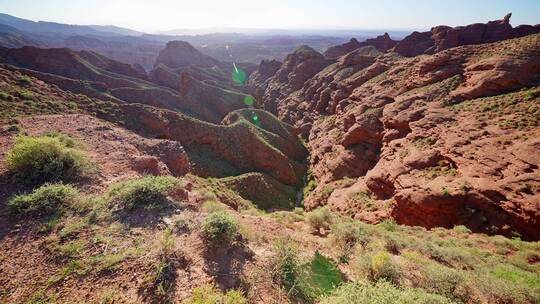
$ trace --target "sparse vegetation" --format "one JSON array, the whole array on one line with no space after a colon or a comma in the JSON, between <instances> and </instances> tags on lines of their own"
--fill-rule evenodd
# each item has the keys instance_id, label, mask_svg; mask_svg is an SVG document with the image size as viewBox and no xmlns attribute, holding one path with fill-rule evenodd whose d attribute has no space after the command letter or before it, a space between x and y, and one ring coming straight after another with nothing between
<instances>
[{"instance_id":1,"label":"sparse vegetation","mask_svg":"<svg viewBox=\"0 0 540 304\"><path fill-rule=\"evenodd\" d=\"M80 150L73 148L67 146L64 142L68 137L64 136L62 140L57 137L44 136L38 137L19 136L14 147L8 153L6 157L6 161L8 169L16 174L23 182L31 184L38 183L64 181L73 181L91 174L94 170L87 156Z\"/></svg>"},{"instance_id":2,"label":"sparse vegetation","mask_svg":"<svg viewBox=\"0 0 540 304\"><path fill-rule=\"evenodd\" d=\"M28 194L18 195L9 200L8 207L12 214L21 215L30 215L38 217L51 216L58 213L62 213L74 206L74 204L79 198L79 193L77 189L69 185L57 184L49 184L41 187Z\"/></svg>"},{"instance_id":3,"label":"sparse vegetation","mask_svg":"<svg viewBox=\"0 0 540 304\"><path fill-rule=\"evenodd\" d=\"M162 233L159 242L159 251L155 260L152 271L145 279L145 283L142 288L146 291L145 298L162 303L167 303L172 302L175 288L176 275L176 267L183 263L185 264L185 259L176 249L176 240L171 229L167 228Z\"/></svg>"},{"instance_id":4,"label":"sparse vegetation","mask_svg":"<svg viewBox=\"0 0 540 304\"><path fill-rule=\"evenodd\" d=\"M361 210L370 212L383 209L388 207L388 204L383 202L377 201L371 198L370 195L364 192L357 192L350 197L347 202L351 207L355 207Z\"/></svg>"},{"instance_id":5,"label":"sparse vegetation","mask_svg":"<svg viewBox=\"0 0 540 304\"><path fill-rule=\"evenodd\" d=\"M538 102L540 96L538 87L521 91L489 97L484 97L465 101L455 105L450 106L450 109L457 113L464 112L482 112L481 119L488 119L496 122L498 126L504 129L516 129L525 130L534 127L539 126L540 122L540 105Z\"/></svg>"},{"instance_id":6,"label":"sparse vegetation","mask_svg":"<svg viewBox=\"0 0 540 304\"><path fill-rule=\"evenodd\" d=\"M214 304L218 303L229 304L247 304L248 302L240 291L236 290L229 290L224 293L217 289L214 285L208 284L195 288L192 292L192 296L184 303L189 304Z\"/></svg>"},{"instance_id":7,"label":"sparse vegetation","mask_svg":"<svg viewBox=\"0 0 540 304\"><path fill-rule=\"evenodd\" d=\"M444 161L440 161L438 165L439 166L429 167L424 169L420 171L419 175L425 177L429 179L433 179L439 176L457 176L457 169L452 167L452 166Z\"/></svg>"}]
</instances>

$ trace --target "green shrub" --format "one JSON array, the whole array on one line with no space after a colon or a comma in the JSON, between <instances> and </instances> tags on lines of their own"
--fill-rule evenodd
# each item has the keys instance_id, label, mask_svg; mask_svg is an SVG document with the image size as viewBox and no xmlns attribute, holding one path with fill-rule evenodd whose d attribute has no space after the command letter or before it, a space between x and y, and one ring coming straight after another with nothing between
<instances>
[{"instance_id":1,"label":"green shrub","mask_svg":"<svg viewBox=\"0 0 540 304\"><path fill-rule=\"evenodd\" d=\"M468 228L466 226L460 225L455 225L452 230L457 233L460 234L469 234L473 232Z\"/></svg>"},{"instance_id":2,"label":"green shrub","mask_svg":"<svg viewBox=\"0 0 540 304\"><path fill-rule=\"evenodd\" d=\"M449 298L458 299L461 292L460 287L463 283L464 278L462 272L448 267L445 267L436 263L432 263L422 270L421 281L416 285L428 291L445 296Z\"/></svg>"},{"instance_id":3,"label":"green shrub","mask_svg":"<svg viewBox=\"0 0 540 304\"><path fill-rule=\"evenodd\" d=\"M65 134L53 131L49 132L46 132L44 136L58 139L64 145L69 148L74 148L79 145L80 145L76 140Z\"/></svg>"},{"instance_id":4,"label":"green shrub","mask_svg":"<svg viewBox=\"0 0 540 304\"><path fill-rule=\"evenodd\" d=\"M345 284L335 290L332 295L322 300L320 303L325 304L412 304L448 304L453 302L448 299L441 296L428 293L420 289L406 288L397 288L387 282L382 281L375 284L363 281Z\"/></svg>"},{"instance_id":5,"label":"green shrub","mask_svg":"<svg viewBox=\"0 0 540 304\"><path fill-rule=\"evenodd\" d=\"M489 273L481 271L466 271L464 285L460 289L459 298L465 303L540 303L540 293L537 285L532 288L523 284L503 279Z\"/></svg>"},{"instance_id":6,"label":"green shrub","mask_svg":"<svg viewBox=\"0 0 540 304\"><path fill-rule=\"evenodd\" d=\"M506 264L500 264L495 267L491 272L494 276L516 284L524 284L528 286L532 289L536 289L540 294L540 276L534 272L526 271L515 266Z\"/></svg>"},{"instance_id":7,"label":"green shrub","mask_svg":"<svg viewBox=\"0 0 540 304\"><path fill-rule=\"evenodd\" d=\"M47 184L35 190L31 194L18 195L8 201L8 206L9 210L12 214L21 215L46 216L52 215L58 213L62 213L71 207L78 198L79 194L78 190L72 186L60 184Z\"/></svg>"},{"instance_id":8,"label":"green shrub","mask_svg":"<svg viewBox=\"0 0 540 304\"><path fill-rule=\"evenodd\" d=\"M333 237L333 241L339 249L343 251L343 253L348 254L351 249L359 242L363 247L369 241L369 237L365 231L364 231L359 223L353 222L343 222L335 225L331 229Z\"/></svg>"},{"instance_id":9,"label":"green shrub","mask_svg":"<svg viewBox=\"0 0 540 304\"><path fill-rule=\"evenodd\" d=\"M201 233L204 239L208 244L212 246L227 245L231 243L239 234L239 225L235 219L232 216L225 212L217 212L215 213L211 213L204 221L201 227Z\"/></svg>"},{"instance_id":10,"label":"green shrub","mask_svg":"<svg viewBox=\"0 0 540 304\"><path fill-rule=\"evenodd\" d=\"M328 208L324 207L317 209L310 212L306 214L306 218L308 223L314 230L318 231L322 228L328 229L330 226L332 222L332 214Z\"/></svg>"},{"instance_id":11,"label":"green shrub","mask_svg":"<svg viewBox=\"0 0 540 304\"><path fill-rule=\"evenodd\" d=\"M272 259L271 263L272 267L272 276L274 281L284 287L287 293L294 296L298 294L297 281L300 265L299 266L298 250L289 239L282 239L277 241L275 246L276 254Z\"/></svg>"},{"instance_id":12,"label":"green shrub","mask_svg":"<svg viewBox=\"0 0 540 304\"><path fill-rule=\"evenodd\" d=\"M27 75L22 75L18 78L18 82L23 85L28 85L32 83L32 79Z\"/></svg>"},{"instance_id":13,"label":"green shrub","mask_svg":"<svg viewBox=\"0 0 540 304\"><path fill-rule=\"evenodd\" d=\"M236 290L230 290L225 293L223 293L219 290L213 285L209 284L195 288L192 292L192 296L184 303L189 304L218 304L216 303L225 304L247 304L248 302L242 294L242 293Z\"/></svg>"},{"instance_id":14,"label":"green shrub","mask_svg":"<svg viewBox=\"0 0 540 304\"><path fill-rule=\"evenodd\" d=\"M20 88L16 90L18 91L16 92L19 97L24 100L32 100L34 97L34 93L31 91L27 89L24 88Z\"/></svg>"},{"instance_id":15,"label":"green shrub","mask_svg":"<svg viewBox=\"0 0 540 304\"><path fill-rule=\"evenodd\" d=\"M311 193L312 192L314 191L317 186L317 182L314 180L312 179L308 181L308 182L305 186L303 190L303 192L304 198L308 197Z\"/></svg>"},{"instance_id":16,"label":"green shrub","mask_svg":"<svg viewBox=\"0 0 540 304\"><path fill-rule=\"evenodd\" d=\"M92 167L89 160L82 151L72 148L67 147L60 139L46 136L36 137L18 136L15 146L8 152L6 158L7 166L9 170L15 173L27 183L37 183L63 181L71 181L89 175L92 171Z\"/></svg>"},{"instance_id":17,"label":"green shrub","mask_svg":"<svg viewBox=\"0 0 540 304\"><path fill-rule=\"evenodd\" d=\"M392 260L392 256L386 252L380 251L381 252L367 253L360 257L358 264L358 272L366 276L366 278L372 281L376 281L383 280L397 284L399 283L401 275L400 274L399 269Z\"/></svg>"},{"instance_id":18,"label":"green shrub","mask_svg":"<svg viewBox=\"0 0 540 304\"><path fill-rule=\"evenodd\" d=\"M180 185L180 180L170 176L148 176L138 179L125 181L115 185L108 191L108 200L111 205L112 203L114 211L128 212L138 208L155 209L161 209L169 206L171 202L167 197L168 193Z\"/></svg>"},{"instance_id":19,"label":"green shrub","mask_svg":"<svg viewBox=\"0 0 540 304\"><path fill-rule=\"evenodd\" d=\"M0 100L5 100L10 101L13 99L13 95L12 97L11 95L4 92L0 92Z\"/></svg>"},{"instance_id":20,"label":"green shrub","mask_svg":"<svg viewBox=\"0 0 540 304\"><path fill-rule=\"evenodd\" d=\"M399 254L406 246L405 241L398 236L391 234L386 237L386 240L385 249L393 254Z\"/></svg>"},{"instance_id":21,"label":"green shrub","mask_svg":"<svg viewBox=\"0 0 540 304\"><path fill-rule=\"evenodd\" d=\"M379 226L390 232L392 232L399 231L400 229L399 225L392 219L387 219L378 224L377 226Z\"/></svg>"}]
</instances>

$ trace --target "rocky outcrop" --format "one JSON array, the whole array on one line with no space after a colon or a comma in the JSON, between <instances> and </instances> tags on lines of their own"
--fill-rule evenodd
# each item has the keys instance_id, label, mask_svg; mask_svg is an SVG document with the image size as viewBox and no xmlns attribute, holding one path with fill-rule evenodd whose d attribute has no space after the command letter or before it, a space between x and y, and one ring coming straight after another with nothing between
<instances>
[{"instance_id":1,"label":"rocky outcrop","mask_svg":"<svg viewBox=\"0 0 540 304\"><path fill-rule=\"evenodd\" d=\"M205 67L219 66L220 62L209 56L203 54L197 50L190 44L184 41L171 41L166 44L166 46L159 54L156 60L155 67L159 66L161 64L173 69L185 67L192 65L192 66Z\"/></svg>"},{"instance_id":2,"label":"rocky outcrop","mask_svg":"<svg viewBox=\"0 0 540 304\"><path fill-rule=\"evenodd\" d=\"M533 135L539 131L540 122L534 117L538 107L535 102L540 94L539 83L540 33L488 44L468 45L439 51L433 55L410 58L363 48L348 53L304 83L303 87L282 100L277 109L279 117L292 124L307 138L310 155L310 168L318 186L303 202L309 209L326 204L334 210L370 222L375 222L390 217L403 224L429 227L465 225L476 231L510 235L517 232L527 239L536 239L540 237L534 228L539 222L540 173L535 156L539 148ZM518 151L530 151L526 155Z\"/></svg>"},{"instance_id":3,"label":"rocky outcrop","mask_svg":"<svg viewBox=\"0 0 540 304\"><path fill-rule=\"evenodd\" d=\"M292 54L288 55L284 62L274 76L270 79L263 98L263 108L274 114L278 114L278 106L285 97L302 88L305 82L323 69L332 62L324 58L325 57L306 45L298 47Z\"/></svg>"},{"instance_id":4,"label":"rocky outcrop","mask_svg":"<svg viewBox=\"0 0 540 304\"><path fill-rule=\"evenodd\" d=\"M257 101L262 101L264 94L270 80L276 73L280 68L282 64L281 62L274 60L263 60L258 67L249 77L246 86L247 91L251 93Z\"/></svg>"},{"instance_id":5,"label":"rocky outcrop","mask_svg":"<svg viewBox=\"0 0 540 304\"><path fill-rule=\"evenodd\" d=\"M352 39L348 42L341 45L334 46L327 49L323 54L326 58L334 59L344 55L356 49L360 48L360 42L355 38L350 38Z\"/></svg>"},{"instance_id":6,"label":"rocky outcrop","mask_svg":"<svg viewBox=\"0 0 540 304\"><path fill-rule=\"evenodd\" d=\"M529 26L525 25L514 28L510 25L511 14L509 14L501 20L491 21L485 24L480 23L459 27L438 26L431 29L431 31L421 33L415 32L403 39L395 46L394 51L404 56L416 56L422 54L433 54L451 48L464 45L470 45L495 42L524 36L540 32L540 26Z\"/></svg>"},{"instance_id":7,"label":"rocky outcrop","mask_svg":"<svg viewBox=\"0 0 540 304\"><path fill-rule=\"evenodd\" d=\"M381 51L385 52L393 48L397 43L397 42L391 39L388 33L384 33L384 34L375 38L368 39L362 42L358 42L354 37L348 42L344 44L328 48L324 53L324 57L331 59L335 59L355 50L364 47L368 46L372 46L376 48Z\"/></svg>"}]
</instances>

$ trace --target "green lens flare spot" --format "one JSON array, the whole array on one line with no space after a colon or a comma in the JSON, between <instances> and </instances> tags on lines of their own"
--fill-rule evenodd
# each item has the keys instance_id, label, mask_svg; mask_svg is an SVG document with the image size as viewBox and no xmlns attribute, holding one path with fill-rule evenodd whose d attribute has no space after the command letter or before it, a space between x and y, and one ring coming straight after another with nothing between
<instances>
[{"instance_id":1,"label":"green lens flare spot","mask_svg":"<svg viewBox=\"0 0 540 304\"><path fill-rule=\"evenodd\" d=\"M237 67L234 63L233 66L233 70L231 74L232 76L233 82L238 85L244 85L247 78L246 72L244 70L237 68Z\"/></svg>"},{"instance_id":2,"label":"green lens flare spot","mask_svg":"<svg viewBox=\"0 0 540 304\"><path fill-rule=\"evenodd\" d=\"M253 115L252 119L253 119L256 123L259 119L257 115Z\"/></svg>"},{"instance_id":3,"label":"green lens flare spot","mask_svg":"<svg viewBox=\"0 0 540 304\"><path fill-rule=\"evenodd\" d=\"M253 106L254 102L255 102L254 98L250 95L246 95L244 98L244 104L247 106Z\"/></svg>"}]
</instances>

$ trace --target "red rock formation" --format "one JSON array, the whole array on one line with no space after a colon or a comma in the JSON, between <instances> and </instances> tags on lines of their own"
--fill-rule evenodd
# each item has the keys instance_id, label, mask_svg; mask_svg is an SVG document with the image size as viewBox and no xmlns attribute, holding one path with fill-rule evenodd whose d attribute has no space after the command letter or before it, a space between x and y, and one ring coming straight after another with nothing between
<instances>
[{"instance_id":1,"label":"red rock formation","mask_svg":"<svg viewBox=\"0 0 540 304\"><path fill-rule=\"evenodd\" d=\"M397 43L397 42L391 39L388 33L384 33L384 34L375 38L368 39L360 43L354 37L347 43L340 45L328 48L324 53L324 57L331 59L335 59L355 50L363 47L370 46L374 46L379 50L385 52L393 48Z\"/></svg>"},{"instance_id":2,"label":"red rock formation","mask_svg":"<svg viewBox=\"0 0 540 304\"><path fill-rule=\"evenodd\" d=\"M540 122L534 117L538 108L534 101L540 96L538 86L526 92L521 89L539 85L540 34L488 44L463 46L442 51L430 56L407 58L373 52L363 48L345 55L304 83L303 87L281 100L277 109L279 117L290 122L306 136L310 153L310 168L318 183L317 189L304 200L308 209L327 204L335 210L370 222L393 216L399 223L429 227L465 225L476 231L507 234L518 232L528 239L539 239L537 226L540 221L540 173L535 155L539 154L536 140ZM521 138L527 137L508 147L503 144L509 138ZM368 209L357 195L361 192L372 207ZM504 37L494 29L492 37ZM434 32L449 32L444 27ZM503 27L497 23L489 26L496 28ZM518 151L530 151L526 155Z\"/></svg>"},{"instance_id":3,"label":"red rock formation","mask_svg":"<svg viewBox=\"0 0 540 304\"><path fill-rule=\"evenodd\" d=\"M331 63L332 62L324 58L325 57L306 45L298 47L292 54L288 55L284 62L274 76L270 79L263 98L263 108L274 114L278 113L277 109L282 99L295 91L301 89L305 82Z\"/></svg>"},{"instance_id":4,"label":"red rock formation","mask_svg":"<svg viewBox=\"0 0 540 304\"><path fill-rule=\"evenodd\" d=\"M430 32L425 32L421 33L415 32L405 38L395 46L394 51L404 56L416 56L422 54L433 54L451 48L459 46L494 42L514 38L520 37L540 32L540 27L536 26L521 26L514 28L510 25L510 13L501 20L491 21L486 24L477 23L466 26L452 28L447 26L439 26L432 28Z\"/></svg>"}]
</instances>

